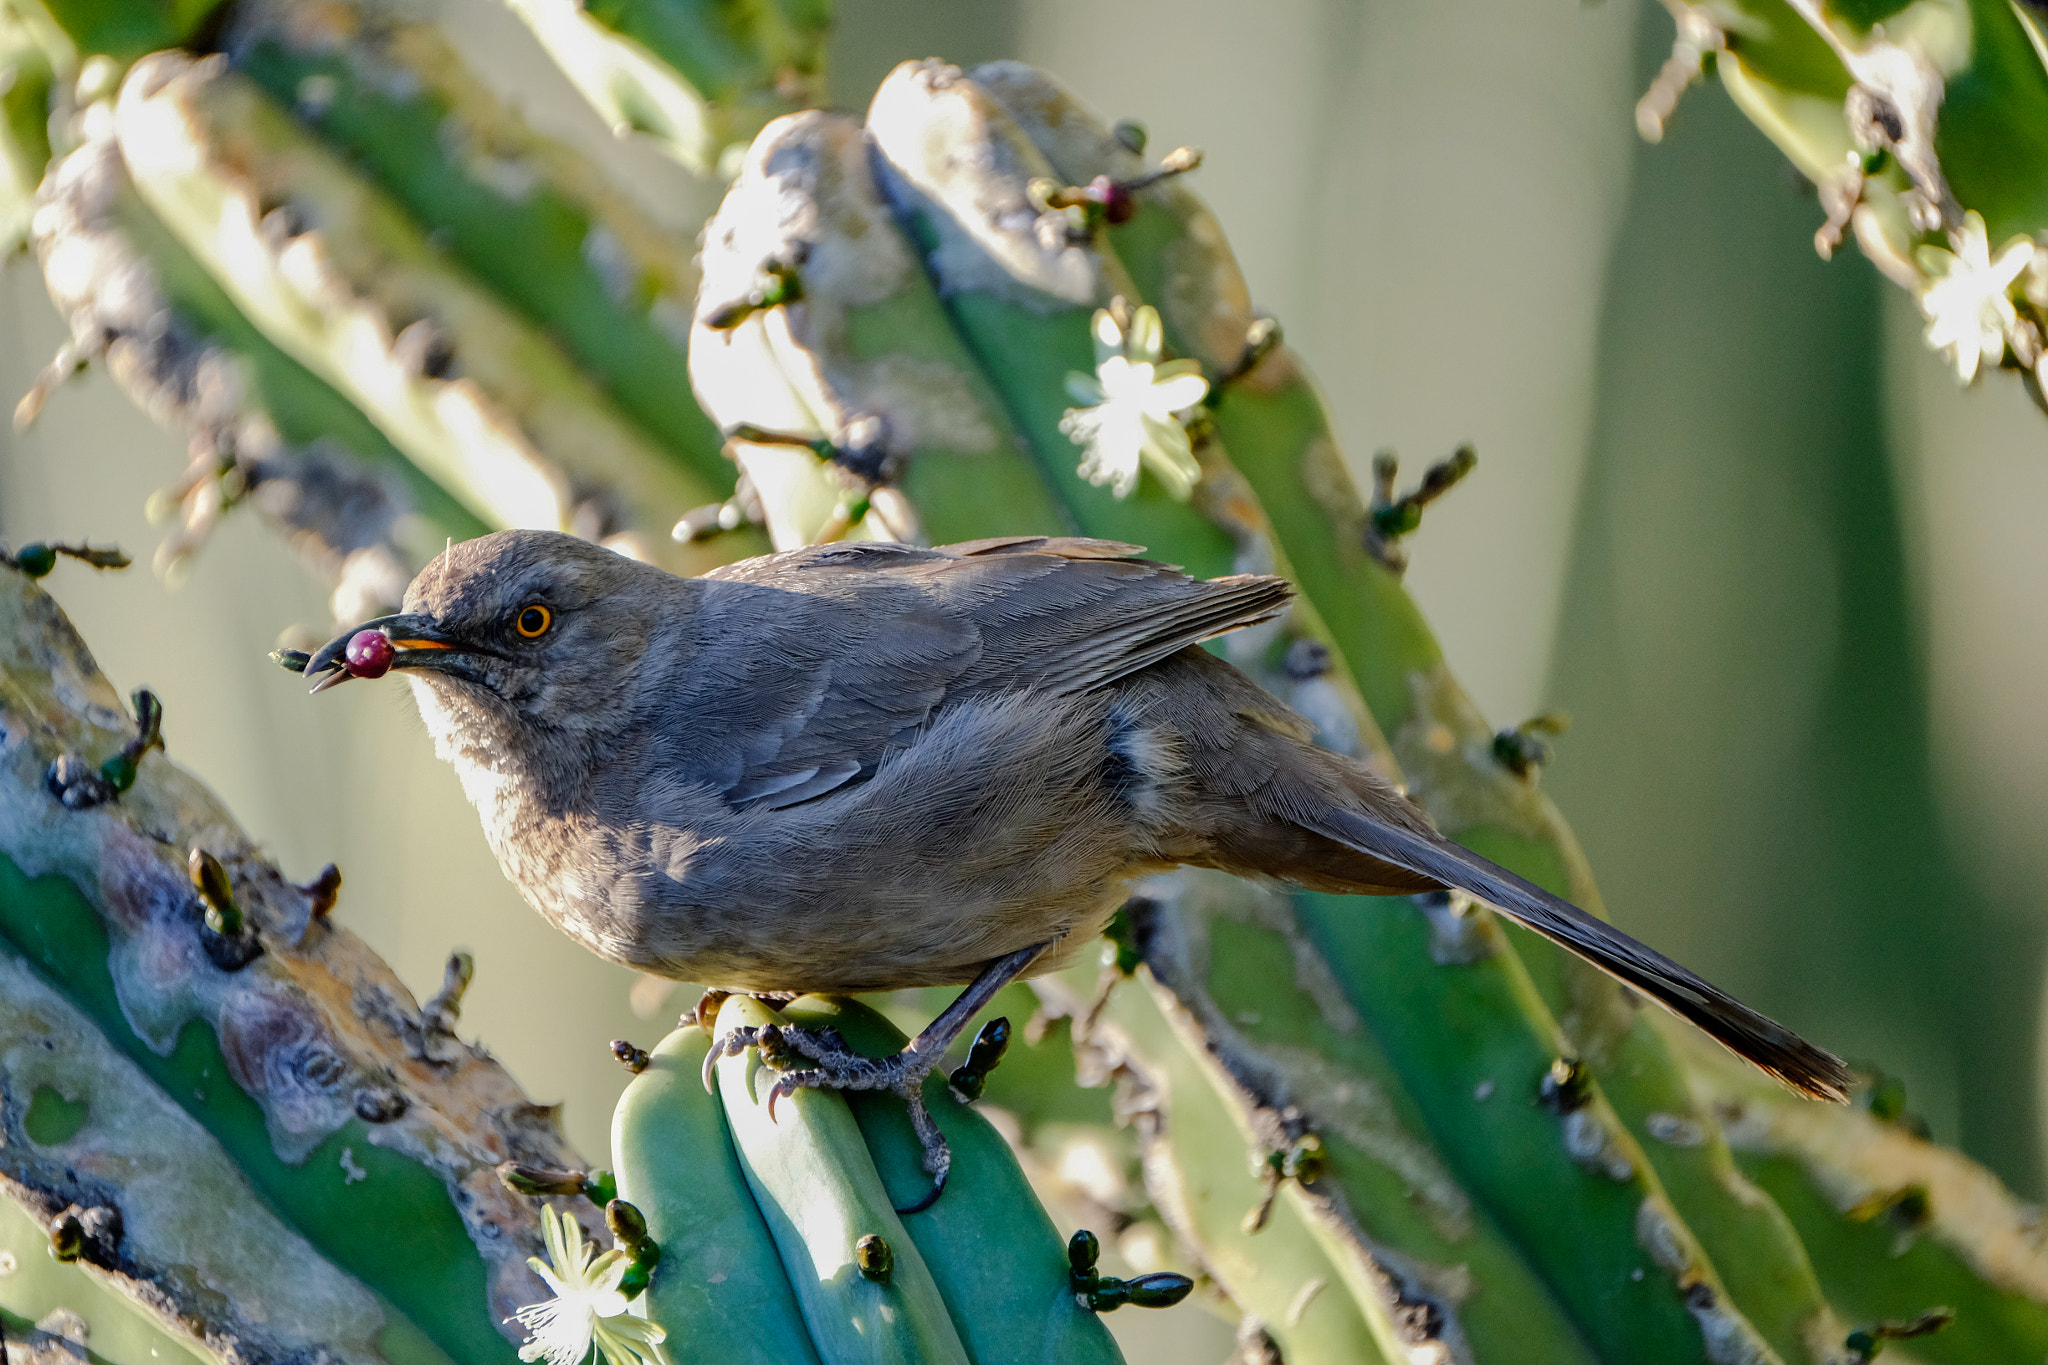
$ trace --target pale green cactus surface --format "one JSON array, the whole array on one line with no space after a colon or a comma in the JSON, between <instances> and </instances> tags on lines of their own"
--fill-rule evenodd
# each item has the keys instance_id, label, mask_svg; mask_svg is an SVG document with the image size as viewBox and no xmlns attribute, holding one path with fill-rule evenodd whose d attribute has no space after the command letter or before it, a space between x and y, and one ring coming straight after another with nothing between
<instances>
[{"instance_id":1,"label":"pale green cactus surface","mask_svg":"<svg viewBox=\"0 0 2048 1365\"><path fill-rule=\"evenodd\" d=\"M1686 87L1711 71L1743 112L1817 189L1826 216L1815 232L1815 247L1825 258L1850 237L1887 277L1914 296L1927 320L1927 343L1950 361L1965 384L1986 369L2015 370L2037 403L2048 409L2038 369L2048 325L2048 84L2048 13L2030 0L1739 0L1703 4L1665 0L1677 28L1672 57L1637 108L1639 130L1656 140Z\"/></svg>"},{"instance_id":2,"label":"pale green cactus surface","mask_svg":"<svg viewBox=\"0 0 2048 1365\"><path fill-rule=\"evenodd\" d=\"M712 998L628 1070L605 1171L578 1157L487 1054L455 1037L466 959L424 1007L331 915L337 880L292 884L149 737L178 728L145 693L125 707L43 586L49 553L14 546L0 584L0 1325L12 1346L130 1365L197 1360L479 1365L525 1359L974 1362L1116 1361L1103 1311L1179 1298L1239 1323L1240 1360L1316 1365L1607 1365L2038 1361L2048 1355L2048 1269L2035 1218L1979 1167L1918 1137L1880 1087L1845 1111L1785 1095L1575 961L1457 897L1357 902L1185 871L1143 882L1092 966L1001 994L1018 1039L995 1072L925 1087L956 1170L929 1209L916 1134L893 1094L801 1092L766 1110L777 1059L750 1048L702 1070L717 1031L784 1020L833 1028L871 1055L902 1045L895 1023L854 1000ZM194 453L157 504L180 519L158 562L172 568L240 503L274 519L348 619L386 609L444 540L506 526L555 526L685 572L814 540L1078 533L1134 542L1197 573L1283 572L1302 590L1288 618L1217 645L1346 751L1400 778L1452 837L1597 911L1593 874L1514 736L1497 736L1459 686L1399 576L1421 503L1356 490L1308 370L1252 301L1184 150L1161 155L1025 65L902 65L861 115L820 110L825 13L795 0L511 0L546 50L611 125L732 182L698 244L652 222L598 170L506 109L431 26L380 0L0 0L0 237L32 248L72 339L16 413L25 423L81 365L102 364ZM1824 250L1848 234L1919 298L1958 373L2035 367L2048 306L2048 88L2038 7L2004 2L1859 6L1677 4L1681 49L1639 114L1653 133L1704 63L1825 195ZM897 1022L932 1014L928 993L887 1003Z\"/></svg>"}]
</instances>

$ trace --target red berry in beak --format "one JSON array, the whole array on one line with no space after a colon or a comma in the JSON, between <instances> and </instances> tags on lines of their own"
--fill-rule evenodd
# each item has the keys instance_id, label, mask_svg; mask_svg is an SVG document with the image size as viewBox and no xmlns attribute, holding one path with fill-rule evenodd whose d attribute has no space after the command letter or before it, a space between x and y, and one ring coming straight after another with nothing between
<instances>
[{"instance_id":1,"label":"red berry in beak","mask_svg":"<svg viewBox=\"0 0 2048 1365\"><path fill-rule=\"evenodd\" d=\"M369 679L381 677L390 670L396 651L390 639L379 630L365 629L353 636L346 647L345 656L347 670L353 676Z\"/></svg>"}]
</instances>

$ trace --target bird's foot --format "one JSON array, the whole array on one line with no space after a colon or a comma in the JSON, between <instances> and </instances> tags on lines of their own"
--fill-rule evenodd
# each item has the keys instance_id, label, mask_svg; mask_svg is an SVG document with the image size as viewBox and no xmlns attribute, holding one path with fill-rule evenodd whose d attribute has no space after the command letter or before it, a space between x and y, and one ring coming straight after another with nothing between
<instances>
[{"instance_id":1,"label":"bird's foot","mask_svg":"<svg viewBox=\"0 0 2048 1365\"><path fill-rule=\"evenodd\" d=\"M706 1089L712 1089L714 1069L719 1059L759 1046L764 1062L781 1073L769 1093L768 1110L772 1121L778 1101L800 1089L887 1090L901 1096L923 1151L923 1166L934 1182L928 1195L897 1213L918 1213L932 1206L944 1189L951 1167L951 1152L923 1098L924 1083L972 1017L1048 948L1051 941L1006 955L990 963L942 1015L896 1054L874 1059L855 1052L834 1030L782 1025L732 1029L714 1040L703 1064ZM965 1067L955 1074L955 1093L965 1103L978 1095L986 1073L1000 1057L1008 1036L1008 1020L998 1020L978 1037ZM697 1007L696 1020L716 1019L715 992ZM796 1064L800 1056L817 1064L809 1067Z\"/></svg>"},{"instance_id":2,"label":"bird's foot","mask_svg":"<svg viewBox=\"0 0 2048 1365\"><path fill-rule=\"evenodd\" d=\"M916 1040L894 1055L870 1059L850 1049L834 1030L772 1025L758 1031L765 1061L783 1071L768 1094L768 1110L772 1120L779 1100L801 1089L888 1090L901 1097L923 1152L923 1166L934 1182L927 1195L897 1213L914 1213L929 1208L944 1190L951 1167L951 1152L923 1097L924 1082L943 1059L943 1049L923 1051ZM791 1066L795 1053L811 1060L815 1066Z\"/></svg>"},{"instance_id":3,"label":"bird's foot","mask_svg":"<svg viewBox=\"0 0 2048 1365\"><path fill-rule=\"evenodd\" d=\"M834 1030L772 1025L758 1028L735 1028L714 1040L703 1064L706 1089L712 1088L716 1064L725 1056L737 1056L749 1047L760 1047L764 1062L780 1072L766 1101L772 1121L779 1101L801 1089L890 1090L902 1098L924 1153L923 1166L934 1182L929 1194L898 1213L916 1213L930 1207L944 1189L951 1166L951 1153L921 1094L924 1082L943 1057L943 1050L921 1051L915 1042L887 1058L869 1058L850 1049ZM796 1065L802 1058L818 1064L813 1066Z\"/></svg>"}]
</instances>

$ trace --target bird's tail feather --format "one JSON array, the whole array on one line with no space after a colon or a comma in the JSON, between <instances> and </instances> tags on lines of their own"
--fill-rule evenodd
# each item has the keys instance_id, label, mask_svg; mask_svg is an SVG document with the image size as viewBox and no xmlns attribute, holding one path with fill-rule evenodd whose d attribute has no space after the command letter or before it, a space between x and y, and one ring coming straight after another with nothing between
<instances>
[{"instance_id":1,"label":"bird's tail feather","mask_svg":"<svg viewBox=\"0 0 2048 1365\"><path fill-rule=\"evenodd\" d=\"M1691 972L1592 915L1438 835L1406 830L1339 808L1327 808L1306 824L1318 833L1482 899L1517 922L1579 956L1699 1028L1738 1055L1797 1091L1817 1099L1846 1103L1850 1076L1844 1061L1748 1007Z\"/></svg>"}]
</instances>

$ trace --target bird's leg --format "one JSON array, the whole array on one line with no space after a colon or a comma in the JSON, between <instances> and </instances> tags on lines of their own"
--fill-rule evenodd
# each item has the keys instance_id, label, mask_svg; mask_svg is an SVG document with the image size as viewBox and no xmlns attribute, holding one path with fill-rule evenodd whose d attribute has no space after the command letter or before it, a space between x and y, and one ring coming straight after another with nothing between
<instances>
[{"instance_id":1,"label":"bird's leg","mask_svg":"<svg viewBox=\"0 0 2048 1365\"><path fill-rule=\"evenodd\" d=\"M947 1009L897 1053L885 1058L868 1058L853 1051L831 1030L772 1025L758 1030L734 1030L713 1046L706 1073L720 1055L735 1054L751 1044L761 1046L772 1064L776 1051L797 1051L817 1063L814 1067L783 1070L767 1099L772 1118L777 1100L803 1088L890 1090L902 1097L924 1152L923 1166L934 1181L931 1191L903 1214L928 1209L944 1188L950 1168L951 1152L923 1100L922 1085L977 1013L1053 945L1050 941L1003 956L988 965Z\"/></svg>"}]
</instances>

